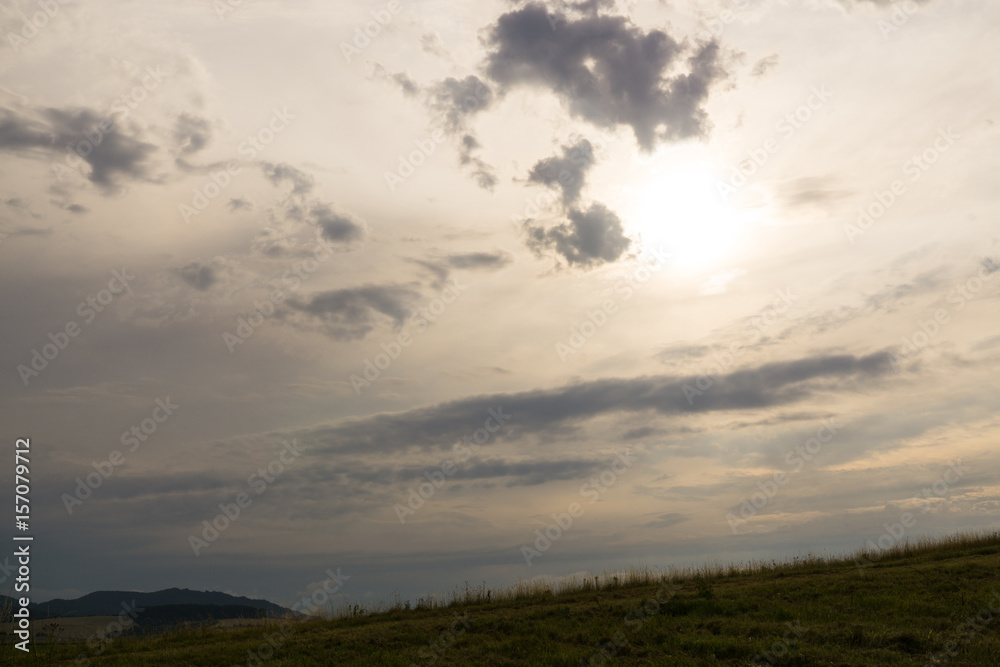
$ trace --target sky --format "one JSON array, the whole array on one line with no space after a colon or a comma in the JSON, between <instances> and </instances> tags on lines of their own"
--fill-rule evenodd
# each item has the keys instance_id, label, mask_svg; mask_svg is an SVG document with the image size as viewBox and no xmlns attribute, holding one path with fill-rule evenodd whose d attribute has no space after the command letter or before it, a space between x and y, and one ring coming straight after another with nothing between
<instances>
[{"instance_id":1,"label":"sky","mask_svg":"<svg viewBox=\"0 0 1000 667\"><path fill-rule=\"evenodd\" d=\"M460 588L646 567L653 569L884 549L901 540L1000 527L998 384L1000 251L997 202L1000 6L987 0L727 0L528 2L191 0L170 3L6 1L0 4L0 434L7 445L30 438L30 531L32 547L32 601L105 590L213 589L290 604L341 572L340 598L367 604L448 593ZM0 468L7 508L15 486L13 462ZM0 588L13 585L11 562L0 556Z\"/></svg>"}]
</instances>

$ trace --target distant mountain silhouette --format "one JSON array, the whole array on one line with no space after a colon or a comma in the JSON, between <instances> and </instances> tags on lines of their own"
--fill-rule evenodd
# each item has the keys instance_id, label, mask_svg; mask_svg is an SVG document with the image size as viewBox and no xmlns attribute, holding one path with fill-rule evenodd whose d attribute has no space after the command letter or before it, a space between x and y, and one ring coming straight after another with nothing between
<instances>
[{"instance_id":1,"label":"distant mountain silhouette","mask_svg":"<svg viewBox=\"0 0 1000 667\"><path fill-rule=\"evenodd\" d=\"M72 600L57 599L30 605L33 619L96 616L115 616L123 611L123 604L145 609L137 615L139 622L151 609L161 607L186 607L194 619L200 615L204 618L283 617L287 615L298 616L295 612L268 601L234 596L219 592L172 588L150 593L129 591L97 591ZM179 613L179 608L172 611L159 611L149 615L151 619ZM0 596L0 608L16 603L13 599ZM217 609L195 610L196 606L213 606ZM233 614L227 616L219 613Z\"/></svg>"}]
</instances>

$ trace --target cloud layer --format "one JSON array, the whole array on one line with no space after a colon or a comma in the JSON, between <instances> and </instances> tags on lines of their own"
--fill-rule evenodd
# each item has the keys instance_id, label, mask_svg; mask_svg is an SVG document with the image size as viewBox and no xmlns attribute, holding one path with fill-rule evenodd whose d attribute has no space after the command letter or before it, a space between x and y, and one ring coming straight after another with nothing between
<instances>
[{"instance_id":1,"label":"cloud layer","mask_svg":"<svg viewBox=\"0 0 1000 667\"><path fill-rule=\"evenodd\" d=\"M544 86L561 98L573 115L606 129L621 124L630 126L640 147L648 151L664 141L703 136L711 126L703 106L712 85L725 78L719 44L710 42L698 45L692 53L686 53L686 47L661 30L643 31L624 16L589 14L576 18L561 11L551 11L540 3L531 3L502 15L488 33L487 41L490 51L485 63L487 76L499 85L501 92L520 86ZM670 74L681 62L687 72Z\"/></svg>"}]
</instances>

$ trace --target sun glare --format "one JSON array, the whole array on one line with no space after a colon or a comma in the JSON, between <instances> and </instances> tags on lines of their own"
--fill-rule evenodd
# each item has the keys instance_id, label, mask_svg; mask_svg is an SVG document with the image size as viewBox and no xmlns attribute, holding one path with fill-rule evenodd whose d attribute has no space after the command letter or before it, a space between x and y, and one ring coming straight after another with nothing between
<instances>
[{"instance_id":1,"label":"sun glare","mask_svg":"<svg viewBox=\"0 0 1000 667\"><path fill-rule=\"evenodd\" d=\"M631 229L639 234L643 243L664 249L671 257L671 263L675 268L698 272L717 268L731 257L737 246L742 227L738 211L723 200L717 186L718 181L708 170L698 167L674 166L657 172L625 191L633 203L628 222Z\"/></svg>"}]
</instances>

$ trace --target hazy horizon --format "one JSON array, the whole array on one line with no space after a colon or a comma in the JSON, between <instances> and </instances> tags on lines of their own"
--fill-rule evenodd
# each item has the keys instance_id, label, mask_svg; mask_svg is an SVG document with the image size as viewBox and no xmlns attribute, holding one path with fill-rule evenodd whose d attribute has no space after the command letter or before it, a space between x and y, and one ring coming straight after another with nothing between
<instances>
[{"instance_id":1,"label":"hazy horizon","mask_svg":"<svg viewBox=\"0 0 1000 667\"><path fill-rule=\"evenodd\" d=\"M4 321L0 413L4 442L31 438L32 603L102 590L207 589L289 605L323 586L329 571L345 574L335 598L369 603L548 576L851 552L865 545L1000 526L998 355L1000 348L1000 229L993 176L1000 162L999 83L994 71L1000 7L984 0L722 0L451 3L435 0L324 3L221 0L154 6L112 1L42 3L17 0L0 8L0 306ZM7 593L14 576L0 554L0 588ZM14 463L0 468L4 488L14 488Z\"/></svg>"}]
</instances>

